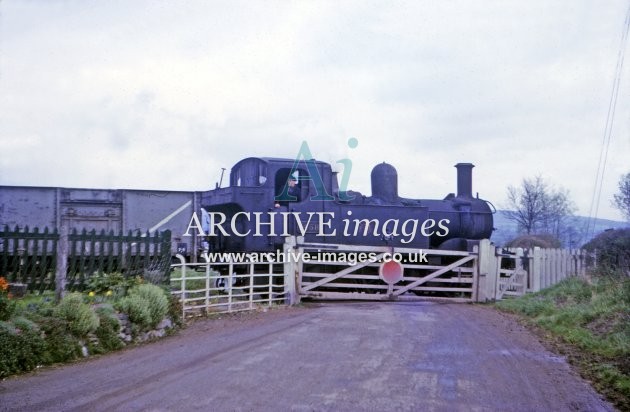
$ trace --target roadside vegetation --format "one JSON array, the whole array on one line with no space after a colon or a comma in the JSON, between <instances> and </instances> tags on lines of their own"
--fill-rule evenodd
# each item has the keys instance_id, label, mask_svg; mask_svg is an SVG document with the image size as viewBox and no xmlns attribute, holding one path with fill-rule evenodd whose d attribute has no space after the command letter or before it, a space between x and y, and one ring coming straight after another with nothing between
<instances>
[{"instance_id":1,"label":"roadside vegetation","mask_svg":"<svg viewBox=\"0 0 630 412\"><path fill-rule=\"evenodd\" d=\"M117 350L131 344L163 336L181 324L179 303L164 288L145 282L142 278L126 278L120 274L100 274L92 277L83 293L68 293L59 303L55 303L53 293L31 294L18 298L11 295L7 281L0 276L0 378L32 370L40 366L71 361L75 359Z\"/></svg>"},{"instance_id":2,"label":"roadside vegetation","mask_svg":"<svg viewBox=\"0 0 630 412\"><path fill-rule=\"evenodd\" d=\"M545 340L577 366L583 376L592 381L596 389L622 410L630 410L630 276L628 271L626 255L630 249L626 244L630 239L630 230L620 230L613 234L607 232L594 239L586 248L597 252L599 265L590 272L589 279L569 278L547 289L515 299L504 300L495 304L499 309L521 315L527 322L543 335Z\"/></svg>"}]
</instances>

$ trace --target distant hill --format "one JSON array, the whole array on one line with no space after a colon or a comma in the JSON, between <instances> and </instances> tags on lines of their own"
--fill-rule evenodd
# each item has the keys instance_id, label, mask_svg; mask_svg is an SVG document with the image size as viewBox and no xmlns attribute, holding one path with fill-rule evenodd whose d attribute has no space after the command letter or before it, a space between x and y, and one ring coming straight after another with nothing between
<instances>
[{"instance_id":1,"label":"distant hill","mask_svg":"<svg viewBox=\"0 0 630 412\"><path fill-rule=\"evenodd\" d=\"M494 217L494 226L496 229L493 233L491 240L498 245L502 245L517 235L517 224L506 216L507 211L503 210L498 210ZM588 221L588 217L582 216L575 216L571 225L573 232L567 239L562 239L567 247L579 247L588 241L585 232ZM595 236L607 229L614 229L630 227L630 223L621 221L617 221L605 219L594 219L594 229Z\"/></svg>"}]
</instances>

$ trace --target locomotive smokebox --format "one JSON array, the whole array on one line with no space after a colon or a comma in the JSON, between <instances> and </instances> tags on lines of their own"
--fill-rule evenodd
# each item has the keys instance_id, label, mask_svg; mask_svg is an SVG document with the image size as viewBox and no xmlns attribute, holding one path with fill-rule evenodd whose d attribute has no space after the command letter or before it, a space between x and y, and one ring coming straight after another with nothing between
<instances>
[{"instance_id":1,"label":"locomotive smokebox","mask_svg":"<svg viewBox=\"0 0 630 412\"><path fill-rule=\"evenodd\" d=\"M374 167L371 173L371 180L372 196L389 203L394 203L398 201L397 184L397 170L391 165L384 162Z\"/></svg>"},{"instance_id":2,"label":"locomotive smokebox","mask_svg":"<svg viewBox=\"0 0 630 412\"><path fill-rule=\"evenodd\" d=\"M472 198L472 168L475 166L471 163L459 163L454 166L457 168L457 197L464 198Z\"/></svg>"}]
</instances>

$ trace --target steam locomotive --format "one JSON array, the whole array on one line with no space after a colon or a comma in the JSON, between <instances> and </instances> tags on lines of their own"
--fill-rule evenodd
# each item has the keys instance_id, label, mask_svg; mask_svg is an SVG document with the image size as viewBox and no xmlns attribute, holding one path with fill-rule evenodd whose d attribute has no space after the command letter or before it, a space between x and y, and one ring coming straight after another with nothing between
<instances>
[{"instance_id":1,"label":"steam locomotive","mask_svg":"<svg viewBox=\"0 0 630 412\"><path fill-rule=\"evenodd\" d=\"M239 161L231 170L229 187L219 188L201 193L201 204L205 218L203 227L207 232L210 251L273 251L278 249L287 235L303 236L305 242L339 244L404 247L421 249L434 248L450 250L470 250L481 239L490 237L493 229L493 211L489 202L472 195L472 163L457 163L457 194L451 193L441 200L409 199L398 196L398 178L396 169L385 162L374 167L371 173L372 196L367 196L358 192L342 190L339 186L337 176L329 164L321 161L250 157Z\"/></svg>"}]
</instances>

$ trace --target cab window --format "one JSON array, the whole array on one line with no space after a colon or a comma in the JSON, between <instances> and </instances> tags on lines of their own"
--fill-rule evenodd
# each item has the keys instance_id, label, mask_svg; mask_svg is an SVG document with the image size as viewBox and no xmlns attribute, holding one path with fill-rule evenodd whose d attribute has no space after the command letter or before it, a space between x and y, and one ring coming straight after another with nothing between
<instances>
[{"instance_id":1,"label":"cab window","mask_svg":"<svg viewBox=\"0 0 630 412\"><path fill-rule=\"evenodd\" d=\"M267 181L267 166L265 162L259 159L247 159L246 161L242 161L238 166L232 169L230 180L230 186L254 187L263 186Z\"/></svg>"},{"instance_id":2,"label":"cab window","mask_svg":"<svg viewBox=\"0 0 630 412\"><path fill-rule=\"evenodd\" d=\"M276 172L274 184L276 200L282 205L286 205L290 202L300 202L307 197L308 185L308 180L303 180L307 174L304 170L300 169L294 170L290 168L281 168Z\"/></svg>"}]
</instances>

